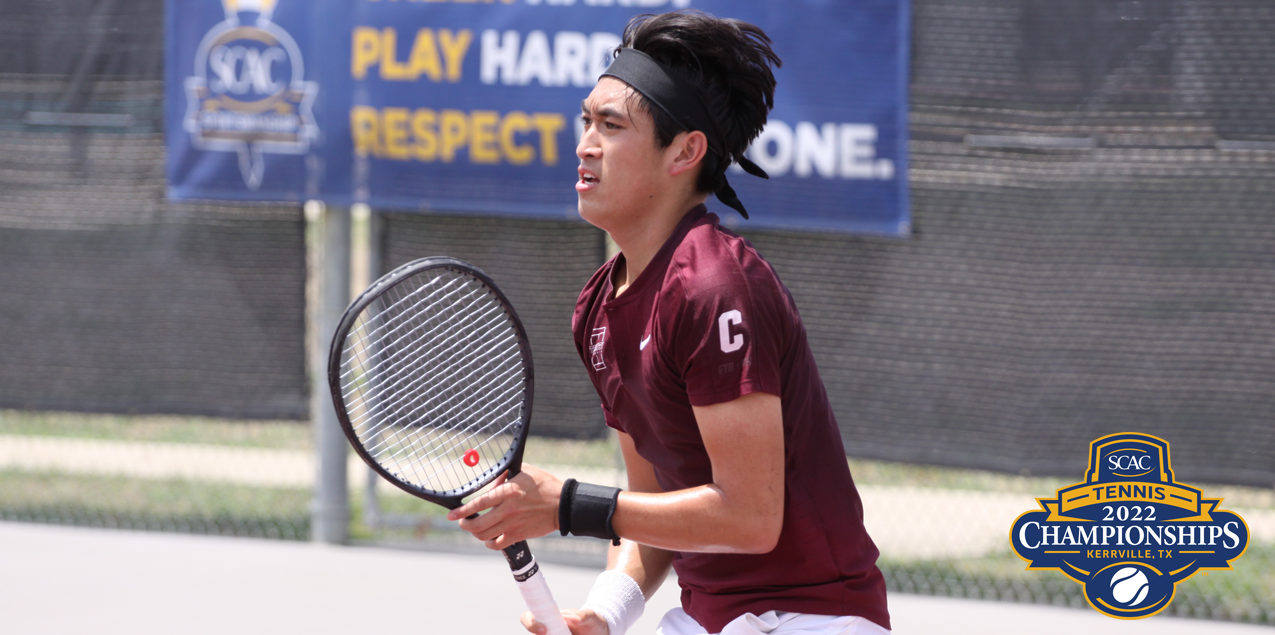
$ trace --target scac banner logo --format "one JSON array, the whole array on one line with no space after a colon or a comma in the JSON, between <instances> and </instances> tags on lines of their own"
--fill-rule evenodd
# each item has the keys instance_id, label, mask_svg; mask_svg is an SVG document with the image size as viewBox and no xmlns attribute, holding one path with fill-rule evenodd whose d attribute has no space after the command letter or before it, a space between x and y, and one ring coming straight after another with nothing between
<instances>
[{"instance_id":1,"label":"scac banner logo","mask_svg":"<svg viewBox=\"0 0 1275 635\"><path fill-rule=\"evenodd\" d=\"M1197 488L1176 482L1171 466L1169 443L1157 437L1140 433L1117 433L1092 441L1086 481L1057 490L1055 499L1038 499L1042 510L1023 513L1011 527L1010 542L1017 555L1030 563L1029 569L1057 569L1083 586L1087 600L1097 611L1119 619L1138 619L1157 614L1171 603L1177 584L1204 569L1231 569L1231 562L1243 555L1250 539L1246 522L1235 513L1218 509L1221 499L1205 499Z\"/></svg>"},{"instance_id":2,"label":"scac banner logo","mask_svg":"<svg viewBox=\"0 0 1275 635\"><path fill-rule=\"evenodd\" d=\"M227 17L205 35L195 55L195 74L185 80L188 102L184 126L196 149L237 152L245 184L252 190L258 189L264 176L263 153L305 154L317 132L312 108L317 90L316 82L304 80L304 65L299 47L288 33L270 20L277 0L221 0Z\"/></svg>"}]
</instances>

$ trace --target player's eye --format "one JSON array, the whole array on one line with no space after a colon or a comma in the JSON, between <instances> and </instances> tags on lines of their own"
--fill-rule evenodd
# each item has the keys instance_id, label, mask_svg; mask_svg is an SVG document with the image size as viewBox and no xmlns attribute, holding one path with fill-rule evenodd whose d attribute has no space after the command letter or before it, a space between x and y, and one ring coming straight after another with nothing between
<instances>
[{"instance_id":1,"label":"player's eye","mask_svg":"<svg viewBox=\"0 0 1275 635\"><path fill-rule=\"evenodd\" d=\"M617 130L622 128L614 123L608 121L605 124L607 128L613 130Z\"/></svg>"}]
</instances>

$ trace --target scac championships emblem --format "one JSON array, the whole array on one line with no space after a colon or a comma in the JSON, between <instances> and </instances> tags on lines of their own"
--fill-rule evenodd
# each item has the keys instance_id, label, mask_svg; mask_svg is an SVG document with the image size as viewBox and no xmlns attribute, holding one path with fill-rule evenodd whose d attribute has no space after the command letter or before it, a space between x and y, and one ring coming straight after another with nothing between
<instances>
[{"instance_id":1,"label":"scac championships emblem","mask_svg":"<svg viewBox=\"0 0 1275 635\"><path fill-rule=\"evenodd\" d=\"M186 79L185 87L188 99L184 127L191 136L193 147L200 150L237 152L245 184L254 191L259 187L264 176L263 153L304 154L317 133L312 108L317 89L316 82L304 80L304 66L300 50L290 35L270 20L277 0L222 0L227 19L212 28L203 38L195 55L195 75Z\"/></svg>"},{"instance_id":2,"label":"scac championships emblem","mask_svg":"<svg viewBox=\"0 0 1275 635\"><path fill-rule=\"evenodd\" d=\"M1140 433L1117 433L1092 441L1085 481L1057 490L1055 499L1038 498L1042 510L1023 513L1011 527L1010 542L1018 556L1030 563L1028 569L1057 569L1083 586L1087 601L1099 612L1119 619L1138 619L1157 614L1171 603L1177 584L1204 569L1231 569L1231 563L1242 555L1250 541L1247 523L1235 513L1218 509L1221 499L1203 499L1201 490L1176 482L1171 466L1169 443L1157 437Z\"/></svg>"}]
</instances>

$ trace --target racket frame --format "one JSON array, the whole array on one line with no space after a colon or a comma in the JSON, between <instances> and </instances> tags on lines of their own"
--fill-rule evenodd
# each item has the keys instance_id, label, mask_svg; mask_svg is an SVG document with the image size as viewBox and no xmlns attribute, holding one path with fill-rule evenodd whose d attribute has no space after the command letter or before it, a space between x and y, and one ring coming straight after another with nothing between
<instances>
[{"instance_id":1,"label":"racket frame","mask_svg":"<svg viewBox=\"0 0 1275 635\"><path fill-rule=\"evenodd\" d=\"M505 471L509 479L519 474L528 435L534 392L534 368L529 340L521 320L506 296L485 272L459 259L448 257L428 257L409 262L385 274L359 295L345 311L334 334L328 356L328 382L338 420L344 433L361 459L383 478L410 494L449 509L454 509L463 505L463 499L479 491ZM341 365L347 337L365 308L393 288L412 276L431 269L449 269L477 278L498 298L515 331L522 360L524 397L519 416L521 426L506 454L508 460L497 463L483 473L472 488L463 487L445 492L424 489L401 480L379 464L366 450L354 429L342 396Z\"/></svg>"},{"instance_id":2,"label":"racket frame","mask_svg":"<svg viewBox=\"0 0 1275 635\"><path fill-rule=\"evenodd\" d=\"M534 369L529 341L520 318L507 298L490 277L469 263L451 257L429 257L410 262L384 275L356 298L347 309L338 325L329 350L328 381L339 424L357 453L376 473L407 493L450 509L461 507L464 498L479 491L504 471L509 479L519 473L528 436L534 390ZM477 479L469 481L475 485L441 493L424 489L399 479L383 467L366 451L354 430L344 403L340 377L346 338L364 309L387 291L415 274L435 268L448 268L477 278L497 297L514 328L523 362L524 399L519 414L521 427L506 455L509 459L492 466ZM561 615L548 584L526 542L519 541L502 550L521 595L535 619L545 625L548 635L571 635Z\"/></svg>"}]
</instances>

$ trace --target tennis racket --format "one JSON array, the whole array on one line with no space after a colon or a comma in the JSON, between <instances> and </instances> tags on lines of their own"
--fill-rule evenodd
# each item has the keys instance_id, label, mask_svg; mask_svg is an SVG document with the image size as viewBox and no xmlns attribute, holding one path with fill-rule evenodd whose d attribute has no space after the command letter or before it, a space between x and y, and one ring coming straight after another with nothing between
<instances>
[{"instance_id":1,"label":"tennis racket","mask_svg":"<svg viewBox=\"0 0 1275 635\"><path fill-rule=\"evenodd\" d=\"M338 325L329 354L328 378L339 422L358 455L381 476L404 491L452 510L504 472L511 478L519 472L529 428L534 384L531 353L525 330L511 304L488 276L473 266L454 258L436 257L413 261L383 276L353 301ZM528 609L551 635L570 635L550 590L525 540L503 550Z\"/></svg>"}]
</instances>

